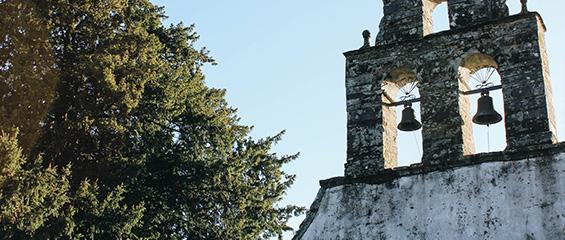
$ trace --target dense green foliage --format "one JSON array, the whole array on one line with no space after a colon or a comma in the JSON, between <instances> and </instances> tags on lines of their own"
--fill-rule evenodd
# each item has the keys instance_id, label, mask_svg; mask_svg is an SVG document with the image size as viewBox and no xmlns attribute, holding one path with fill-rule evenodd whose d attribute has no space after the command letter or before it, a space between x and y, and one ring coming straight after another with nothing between
<instances>
[{"instance_id":1,"label":"dense green foliage","mask_svg":"<svg viewBox=\"0 0 565 240\"><path fill-rule=\"evenodd\" d=\"M80 183L77 190L71 192L69 180L70 174L69 167L59 168L50 165L45 167L41 166L42 158L35 158L29 167L24 167L25 163L30 160L25 158L21 148L17 147L17 133L0 133L0 238L5 239L71 239L130 238L134 236L131 232L133 228L141 226L142 204L131 208L122 203L124 196L124 188L120 187L104 196L99 194L98 185L85 180Z\"/></svg>"},{"instance_id":2,"label":"dense green foliage","mask_svg":"<svg viewBox=\"0 0 565 240\"><path fill-rule=\"evenodd\" d=\"M20 128L18 137L21 146L27 153L39 135L40 129L40 123L46 115L54 95L55 86L58 78L56 69L54 67L53 49L49 43L49 32L46 25L35 13L31 4L25 1L9 1L4 2L0 0L0 38L0 129L11 129L12 125Z\"/></svg>"},{"instance_id":3,"label":"dense green foliage","mask_svg":"<svg viewBox=\"0 0 565 240\"><path fill-rule=\"evenodd\" d=\"M0 198L2 209L0 220L3 238L104 239L258 239L277 235L288 228L285 224L289 218L303 211L295 206L278 207L277 203L295 178L280 169L297 156L278 156L270 151L282 134L256 141L249 137L250 127L239 124L235 109L230 108L224 99L224 91L205 86L201 66L214 63L205 50L196 50L193 44L198 38L191 27L180 25L166 27L160 22L164 17L162 9L145 0L102 0L80 1L58 0L1 0L2 23L11 30L3 30L4 41L0 46L0 82L1 86L0 127L6 131L18 127L23 134L3 134L0 140ZM35 112L23 111L20 102L29 105ZM33 97L20 91L33 92Z\"/></svg>"}]
</instances>

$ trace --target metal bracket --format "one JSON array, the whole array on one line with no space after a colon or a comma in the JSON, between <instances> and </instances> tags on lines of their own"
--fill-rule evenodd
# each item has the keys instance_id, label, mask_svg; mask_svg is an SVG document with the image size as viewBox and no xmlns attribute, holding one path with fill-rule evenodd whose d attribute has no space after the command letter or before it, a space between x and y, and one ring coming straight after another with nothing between
<instances>
[{"instance_id":1,"label":"metal bracket","mask_svg":"<svg viewBox=\"0 0 565 240\"><path fill-rule=\"evenodd\" d=\"M416 98L403 101L395 102L393 102L391 97L383 91L383 93L387 99L392 102L389 102L383 102L383 105L389 107L393 107L420 102L421 100L420 98ZM495 85L497 86L485 87L487 88L478 89L467 91L460 91L461 94L466 95L478 94L484 91L490 91L502 89L502 85Z\"/></svg>"},{"instance_id":2,"label":"metal bracket","mask_svg":"<svg viewBox=\"0 0 565 240\"><path fill-rule=\"evenodd\" d=\"M494 86L478 89L467 91L461 91L459 92L463 95L469 95L476 94L480 93L484 91L490 91L495 90L502 89L502 85L497 85L495 86Z\"/></svg>"},{"instance_id":3,"label":"metal bracket","mask_svg":"<svg viewBox=\"0 0 565 240\"><path fill-rule=\"evenodd\" d=\"M413 98L415 99L404 100L406 101L393 102L389 103L383 102L383 105L389 107L394 107L409 104L413 103L420 102L420 98Z\"/></svg>"}]
</instances>

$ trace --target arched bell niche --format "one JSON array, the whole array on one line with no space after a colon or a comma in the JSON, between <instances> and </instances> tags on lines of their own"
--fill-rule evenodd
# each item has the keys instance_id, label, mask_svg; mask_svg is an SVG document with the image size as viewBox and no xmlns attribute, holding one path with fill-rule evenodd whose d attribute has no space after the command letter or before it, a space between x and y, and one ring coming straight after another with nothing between
<instances>
[{"instance_id":1,"label":"arched bell niche","mask_svg":"<svg viewBox=\"0 0 565 240\"><path fill-rule=\"evenodd\" d=\"M396 163L392 166L407 166L414 163L421 162L422 152L422 140L420 105L419 99L418 82L416 75L413 71L407 68L396 68L389 73L383 83L382 89L384 93L382 97L383 107L382 106L383 118L383 144L385 161ZM402 120L409 125L404 124L402 128L400 125Z\"/></svg>"},{"instance_id":2,"label":"arched bell niche","mask_svg":"<svg viewBox=\"0 0 565 240\"><path fill-rule=\"evenodd\" d=\"M502 151L507 147L506 139L504 102L502 90L502 80L498 71L499 65L491 56L480 53L469 54L463 61L459 69L459 109L462 119L463 151L465 155L470 155L483 152L489 152Z\"/></svg>"},{"instance_id":3,"label":"arched bell niche","mask_svg":"<svg viewBox=\"0 0 565 240\"><path fill-rule=\"evenodd\" d=\"M450 29L449 23L448 2L447 0L423 0L423 32L424 36L434 33Z\"/></svg>"}]
</instances>

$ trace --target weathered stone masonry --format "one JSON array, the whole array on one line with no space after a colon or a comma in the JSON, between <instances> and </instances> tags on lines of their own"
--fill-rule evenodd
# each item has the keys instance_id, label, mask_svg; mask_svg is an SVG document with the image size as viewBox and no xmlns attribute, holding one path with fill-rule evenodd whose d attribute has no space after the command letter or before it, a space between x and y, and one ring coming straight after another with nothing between
<instances>
[{"instance_id":1,"label":"weathered stone masonry","mask_svg":"<svg viewBox=\"0 0 565 240\"><path fill-rule=\"evenodd\" d=\"M345 53L347 60L346 81L348 124L348 148L346 170L346 175L351 176L373 175L383 169L396 166L394 109L383 105L383 89L387 92L387 85L402 85L404 78L395 77L395 72L408 72L414 75L414 80L419 82L422 110L424 163L433 163L439 161L455 161L466 154L471 154L472 137L468 132L471 124L468 106L459 106L467 103L461 93L466 87L464 76L474 69L486 66L495 67L501 75L503 88L507 141L509 148L517 148L534 144L546 144L555 142L555 121L553 117L548 69L543 39L545 28L541 18L536 12L486 21L481 24L425 36L418 40L406 40L398 39L393 43Z\"/></svg>"},{"instance_id":2,"label":"weathered stone masonry","mask_svg":"<svg viewBox=\"0 0 565 240\"><path fill-rule=\"evenodd\" d=\"M565 236L565 182L559 179L565 179L565 144L557 144L549 71L544 39L546 28L540 15L536 13L525 13L509 16L505 0L384 0L384 13L374 46L346 52L347 148L347 157L344 177L321 181L322 187L295 239L552 239L558 236ZM472 123L468 97L461 93L471 90L469 78L473 72L486 67L496 68L501 77L505 114L504 119L507 147L502 153L475 154L472 139ZM408 167L397 168L397 122L395 108L388 105L400 87L414 81L418 82L421 108L423 151L422 162ZM448 2L450 30L432 34L431 13L440 2Z\"/></svg>"}]
</instances>

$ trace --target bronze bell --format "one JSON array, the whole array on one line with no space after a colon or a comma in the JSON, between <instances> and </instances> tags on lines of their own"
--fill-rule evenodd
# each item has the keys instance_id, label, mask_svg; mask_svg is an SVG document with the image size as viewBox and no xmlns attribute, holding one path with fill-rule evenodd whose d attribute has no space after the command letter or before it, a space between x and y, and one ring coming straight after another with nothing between
<instances>
[{"instance_id":1,"label":"bronze bell","mask_svg":"<svg viewBox=\"0 0 565 240\"><path fill-rule=\"evenodd\" d=\"M494 109L492 96L491 98L488 91L481 92L481 96L478 100L478 105L477 112L473 118L472 121L477 124L481 125L485 125L496 124L502 120L502 116Z\"/></svg>"},{"instance_id":2,"label":"bronze bell","mask_svg":"<svg viewBox=\"0 0 565 240\"><path fill-rule=\"evenodd\" d=\"M411 106L411 104L406 104L404 109L402 112L402 117L401 121L398 125L397 127L399 130L408 132L415 131L421 128L422 126L420 122L416 120L414 111Z\"/></svg>"}]
</instances>

